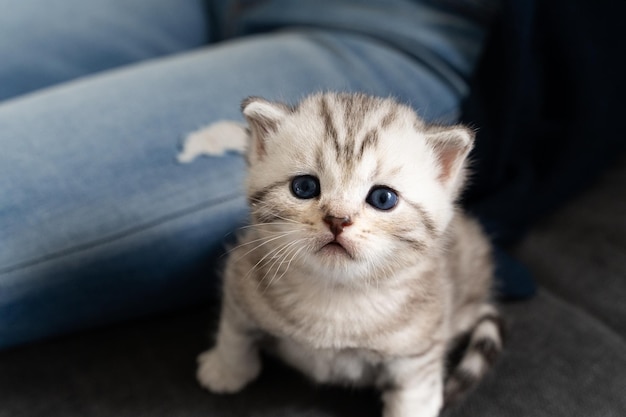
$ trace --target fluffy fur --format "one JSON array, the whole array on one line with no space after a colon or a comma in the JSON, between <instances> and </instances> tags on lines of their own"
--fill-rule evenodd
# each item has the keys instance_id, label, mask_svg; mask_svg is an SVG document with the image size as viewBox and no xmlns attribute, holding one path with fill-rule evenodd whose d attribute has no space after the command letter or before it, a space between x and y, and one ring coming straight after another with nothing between
<instances>
[{"instance_id":1,"label":"fluffy fur","mask_svg":"<svg viewBox=\"0 0 626 417\"><path fill-rule=\"evenodd\" d=\"M492 265L489 246L477 223L457 210L455 202L464 183L466 159L473 143L472 131L460 126L446 127L426 125L410 108L394 101L361 95L327 93L310 96L294 107L255 98L247 99L242 106L249 128L247 192L253 220L229 255L224 276L223 305L216 346L199 356L198 381L209 390L220 393L235 393L260 374L259 347L264 346L318 382L377 386L382 390L385 417L437 416L443 406L455 400L482 377L503 346L497 311L491 301ZM383 187L398 196L396 205L382 211L367 201L373 189ZM295 194L293 180L302 176L318 180L319 194L305 199ZM455 363L449 363L449 353L462 341L463 352Z\"/></svg>"}]
</instances>

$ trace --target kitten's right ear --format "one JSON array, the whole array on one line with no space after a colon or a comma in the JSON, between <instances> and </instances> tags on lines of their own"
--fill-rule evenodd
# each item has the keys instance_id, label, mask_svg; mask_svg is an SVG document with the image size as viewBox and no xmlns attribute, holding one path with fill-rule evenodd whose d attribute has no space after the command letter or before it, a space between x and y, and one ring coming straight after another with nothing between
<instances>
[{"instance_id":1,"label":"kitten's right ear","mask_svg":"<svg viewBox=\"0 0 626 417\"><path fill-rule=\"evenodd\" d=\"M436 126L431 126L426 132L426 137L427 141L431 146L436 156L440 171L437 179L445 186L450 186L454 189L458 188L464 180L463 169L468 155L473 146L474 136L474 132L463 126L440 127Z\"/></svg>"},{"instance_id":2,"label":"kitten's right ear","mask_svg":"<svg viewBox=\"0 0 626 417\"><path fill-rule=\"evenodd\" d=\"M276 131L280 123L288 113L288 107L282 104L270 102L259 97L249 97L242 102L241 109L249 125L251 132L252 142L250 150L254 152L257 158L262 158L266 153L266 143L269 135Z\"/></svg>"}]
</instances>

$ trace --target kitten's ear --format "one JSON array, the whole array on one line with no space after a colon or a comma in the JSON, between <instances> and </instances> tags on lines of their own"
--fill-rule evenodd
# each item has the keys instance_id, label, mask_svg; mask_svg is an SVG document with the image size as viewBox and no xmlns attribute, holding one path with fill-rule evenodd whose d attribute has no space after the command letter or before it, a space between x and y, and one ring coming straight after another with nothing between
<instances>
[{"instance_id":1,"label":"kitten's ear","mask_svg":"<svg viewBox=\"0 0 626 417\"><path fill-rule=\"evenodd\" d=\"M289 111L288 107L282 104L270 102L259 97L249 97L242 102L241 109L250 127L252 139L251 149L259 159L266 154L266 142L269 135L275 131L280 123Z\"/></svg>"},{"instance_id":2,"label":"kitten's ear","mask_svg":"<svg viewBox=\"0 0 626 417\"><path fill-rule=\"evenodd\" d=\"M426 138L433 150L438 160L440 170L438 178L441 183L446 186L457 183L459 186L464 178L462 174L465 161L473 145L474 139L474 132L463 126L452 126L450 127L433 127L426 131Z\"/></svg>"}]
</instances>

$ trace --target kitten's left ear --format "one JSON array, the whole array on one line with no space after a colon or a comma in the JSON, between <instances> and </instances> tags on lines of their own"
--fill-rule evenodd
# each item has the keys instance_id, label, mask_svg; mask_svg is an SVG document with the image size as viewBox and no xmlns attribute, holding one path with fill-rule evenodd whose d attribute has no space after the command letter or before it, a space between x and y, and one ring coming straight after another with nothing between
<instances>
[{"instance_id":1,"label":"kitten's left ear","mask_svg":"<svg viewBox=\"0 0 626 417\"><path fill-rule=\"evenodd\" d=\"M450 127L433 127L426 131L426 139L434 151L437 158L440 170L438 178L441 183L446 186L457 183L459 186L463 179L463 167L466 159L473 145L474 139L474 132L463 126L452 126Z\"/></svg>"},{"instance_id":2,"label":"kitten's left ear","mask_svg":"<svg viewBox=\"0 0 626 417\"><path fill-rule=\"evenodd\" d=\"M249 97L242 102L242 111L249 124L251 130L252 142L251 150L255 152L255 157L260 158L266 154L266 142L269 136L276 131L280 123L289 112L289 108L285 105L268 101L259 97Z\"/></svg>"}]
</instances>

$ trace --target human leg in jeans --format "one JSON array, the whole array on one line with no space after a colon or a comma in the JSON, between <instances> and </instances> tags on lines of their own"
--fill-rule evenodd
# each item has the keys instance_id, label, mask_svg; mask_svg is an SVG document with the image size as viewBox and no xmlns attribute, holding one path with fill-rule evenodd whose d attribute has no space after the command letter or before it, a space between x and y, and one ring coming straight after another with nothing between
<instances>
[{"instance_id":1,"label":"human leg in jeans","mask_svg":"<svg viewBox=\"0 0 626 417\"><path fill-rule=\"evenodd\" d=\"M224 43L107 72L0 104L0 239L0 347L6 347L89 326L168 309L206 299L215 286L216 254L220 253L225 236L247 220L241 183L245 165L238 155L201 159L183 166L174 160L182 137L201 126L220 119L239 119L239 102L250 94L292 102L311 92L322 90L362 91L384 96L392 95L411 104L430 120L453 120L466 87L465 82L482 40L481 28L468 19L422 5L398 0L393 8L386 2L363 1L363 7L334 2L322 9L303 0L291 9L277 2L262 2L231 17L237 35L249 35Z\"/></svg>"},{"instance_id":2,"label":"human leg in jeans","mask_svg":"<svg viewBox=\"0 0 626 417\"><path fill-rule=\"evenodd\" d=\"M212 40L209 21L208 8L206 0L112 0L102 1L58 0L51 2L36 0L0 0L0 96L0 101L55 84L97 72L201 46Z\"/></svg>"}]
</instances>

